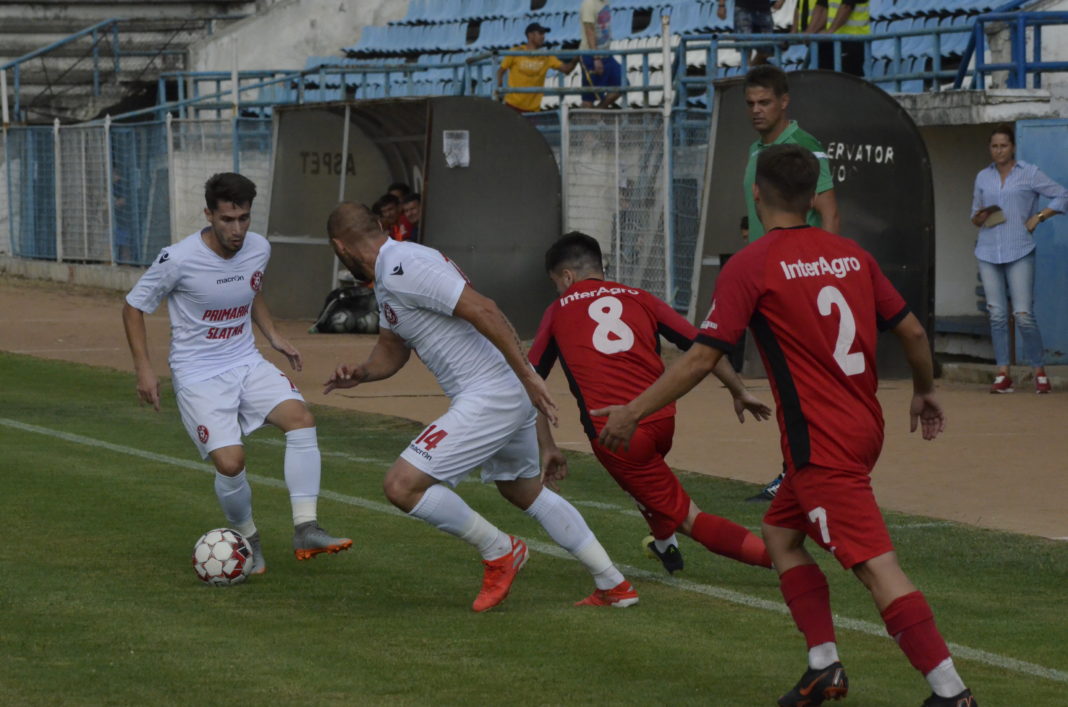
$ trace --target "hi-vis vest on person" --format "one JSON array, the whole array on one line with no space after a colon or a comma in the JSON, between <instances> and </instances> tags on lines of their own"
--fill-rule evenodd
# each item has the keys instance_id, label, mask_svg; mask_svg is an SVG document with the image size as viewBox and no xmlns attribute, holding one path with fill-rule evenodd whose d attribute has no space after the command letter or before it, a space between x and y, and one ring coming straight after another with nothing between
<instances>
[{"instance_id":1,"label":"hi-vis vest on person","mask_svg":"<svg viewBox=\"0 0 1068 707\"><path fill-rule=\"evenodd\" d=\"M837 30L835 34L865 35L870 33L870 19L869 2L857 3L854 8L846 24ZM842 0L828 0L826 28L830 28L842 4Z\"/></svg>"}]
</instances>

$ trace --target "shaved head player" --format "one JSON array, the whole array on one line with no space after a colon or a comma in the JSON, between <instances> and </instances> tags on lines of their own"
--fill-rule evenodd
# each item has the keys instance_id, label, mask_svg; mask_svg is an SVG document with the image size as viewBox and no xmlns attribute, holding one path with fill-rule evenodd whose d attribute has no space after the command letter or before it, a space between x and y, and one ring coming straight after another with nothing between
<instances>
[{"instance_id":1,"label":"shaved head player","mask_svg":"<svg viewBox=\"0 0 1068 707\"><path fill-rule=\"evenodd\" d=\"M473 611L486 611L504 600L529 554L525 542L498 529L466 504L452 489L475 468L481 466L483 481L495 483L502 496L540 523L553 540L571 553L592 575L597 589L578 604L623 607L638 603L638 594L617 569L578 511L567 501L543 484L538 439L549 437L549 421L555 422L555 405L545 384L527 362L512 326L493 301L475 291L461 271L439 251L414 243L389 239L369 210L361 204L345 202L336 207L328 219L328 234L337 257L358 277L374 280L381 321L378 342L364 363L339 366L325 385L325 392L386 378L401 370L414 350L451 399L448 411L414 438L386 473L384 488L387 498L399 509L476 547L484 561L483 587L472 604ZM546 463L546 477L551 481L566 473L566 463L561 454Z\"/></svg>"}]
</instances>

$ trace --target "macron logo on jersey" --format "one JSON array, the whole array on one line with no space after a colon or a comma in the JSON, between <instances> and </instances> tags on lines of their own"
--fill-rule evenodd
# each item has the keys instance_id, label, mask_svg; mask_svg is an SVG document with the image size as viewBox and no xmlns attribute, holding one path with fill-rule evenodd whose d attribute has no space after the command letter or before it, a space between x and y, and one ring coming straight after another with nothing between
<instances>
[{"instance_id":1,"label":"macron logo on jersey","mask_svg":"<svg viewBox=\"0 0 1068 707\"><path fill-rule=\"evenodd\" d=\"M398 264L391 272L391 276L392 275L404 276L404 272L402 264Z\"/></svg>"},{"instance_id":2,"label":"macron logo on jersey","mask_svg":"<svg viewBox=\"0 0 1068 707\"><path fill-rule=\"evenodd\" d=\"M163 251L158 261L159 265L165 262L169 259L169 252L165 251Z\"/></svg>"},{"instance_id":3,"label":"macron logo on jersey","mask_svg":"<svg viewBox=\"0 0 1068 707\"><path fill-rule=\"evenodd\" d=\"M840 279L852 272L858 272L862 269L859 259L852 257L842 257L829 260L821 256L818 260L808 261L799 260L794 263L780 262L785 278L791 280L796 278L815 277L823 275L832 275Z\"/></svg>"}]
</instances>

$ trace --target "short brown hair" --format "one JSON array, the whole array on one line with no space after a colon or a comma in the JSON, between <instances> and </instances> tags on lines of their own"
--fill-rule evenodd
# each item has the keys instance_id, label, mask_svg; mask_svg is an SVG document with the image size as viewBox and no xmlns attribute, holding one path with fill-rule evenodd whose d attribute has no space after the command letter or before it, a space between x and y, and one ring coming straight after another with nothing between
<instances>
[{"instance_id":1,"label":"short brown hair","mask_svg":"<svg viewBox=\"0 0 1068 707\"><path fill-rule=\"evenodd\" d=\"M991 140L995 135L1002 134L1007 136L1010 142L1015 146L1015 137L1013 124L1007 123L1002 123L997 125L990 135Z\"/></svg>"},{"instance_id":2,"label":"short brown hair","mask_svg":"<svg viewBox=\"0 0 1068 707\"><path fill-rule=\"evenodd\" d=\"M212 211L216 210L220 201L227 201L239 206L250 205L256 196L256 188L254 183L245 176L235 173L228 172L214 174L205 184L205 198L207 208Z\"/></svg>"},{"instance_id":3,"label":"short brown hair","mask_svg":"<svg viewBox=\"0 0 1068 707\"><path fill-rule=\"evenodd\" d=\"M776 97L780 97L790 92L786 73L779 67L769 64L763 64L750 69L745 77L744 88L761 87L772 90Z\"/></svg>"},{"instance_id":4,"label":"short brown hair","mask_svg":"<svg viewBox=\"0 0 1068 707\"><path fill-rule=\"evenodd\" d=\"M775 208L795 213L806 213L814 196L820 170L819 162L810 150L794 144L771 145L760 153L757 160L755 181L760 190L761 199Z\"/></svg>"}]
</instances>

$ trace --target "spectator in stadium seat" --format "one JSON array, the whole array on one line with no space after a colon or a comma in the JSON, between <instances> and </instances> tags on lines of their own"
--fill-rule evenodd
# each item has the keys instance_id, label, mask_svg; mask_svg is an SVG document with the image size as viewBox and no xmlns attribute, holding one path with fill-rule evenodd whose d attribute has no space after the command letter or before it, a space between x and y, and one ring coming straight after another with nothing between
<instances>
[{"instance_id":1,"label":"spectator in stadium seat","mask_svg":"<svg viewBox=\"0 0 1068 707\"><path fill-rule=\"evenodd\" d=\"M785 0L735 0L734 15L734 32L741 34L772 34L774 30L774 24L772 18L772 10L778 11L783 5ZM773 54L773 48L769 46L754 47L751 64L756 65L767 63L768 58ZM717 16L723 21L727 16L727 9L726 0L718 0Z\"/></svg>"},{"instance_id":2,"label":"spectator in stadium seat","mask_svg":"<svg viewBox=\"0 0 1068 707\"><path fill-rule=\"evenodd\" d=\"M413 193L408 195L401 200L402 214L410 224L410 235L408 239L419 242L419 229L421 218L421 196L417 193Z\"/></svg>"},{"instance_id":3,"label":"spectator in stadium seat","mask_svg":"<svg viewBox=\"0 0 1068 707\"><path fill-rule=\"evenodd\" d=\"M393 193L387 193L378 199L373 205L371 210L379 219L382 229L395 240L401 241L410 240L410 225L406 219L401 220L400 201Z\"/></svg>"},{"instance_id":4,"label":"spectator in stadium seat","mask_svg":"<svg viewBox=\"0 0 1068 707\"><path fill-rule=\"evenodd\" d=\"M535 56L508 56L503 59L497 73L496 84L499 93L502 86L504 74L508 73L508 86L514 88L531 88L544 86L547 73L550 69L566 74L570 73L577 63L577 57L565 63L557 57L548 54ZM539 93L505 93L503 99L505 104L519 112L535 112L540 110L543 94ZM535 22L527 26L525 32L527 40L525 44L514 46L514 50L538 51L544 47L546 39L545 34L551 30Z\"/></svg>"},{"instance_id":5,"label":"spectator in stadium seat","mask_svg":"<svg viewBox=\"0 0 1068 707\"><path fill-rule=\"evenodd\" d=\"M868 0L808 0L814 2L805 32L813 34L829 34L847 36L864 36L870 34L870 13ZM864 77L864 42L842 42L842 72ZM834 42L820 42L819 47L819 69L834 70Z\"/></svg>"},{"instance_id":6,"label":"spectator in stadium seat","mask_svg":"<svg viewBox=\"0 0 1068 707\"><path fill-rule=\"evenodd\" d=\"M611 12L607 0L583 0L579 13L581 28L580 50L608 49L611 41ZM622 86L622 71L619 63L613 56L582 56L582 86L601 87ZM581 94L583 107L611 108L616 106L621 94L617 91L611 93L603 92Z\"/></svg>"},{"instance_id":7,"label":"spectator in stadium seat","mask_svg":"<svg viewBox=\"0 0 1068 707\"><path fill-rule=\"evenodd\" d=\"M758 155L771 145L798 144L814 153L819 161L820 173L812 208L807 213L808 225L821 227L834 234L839 231L839 219L833 181L827 156L818 140L800 128L796 122L788 119L789 89L786 73L776 66L766 64L752 68L745 77L745 101L752 124L760 137L750 148L748 162L743 180L743 194L746 201L748 214L748 239L751 244L767 232L756 208L753 190ZM750 501L769 501L773 499L785 474L785 462L782 472L759 493L749 498Z\"/></svg>"},{"instance_id":8,"label":"spectator in stadium seat","mask_svg":"<svg viewBox=\"0 0 1068 707\"><path fill-rule=\"evenodd\" d=\"M971 221L980 229L975 251L990 317L991 337L998 369L990 393L1010 393L1014 391L1010 371L1010 337L1008 325L1009 298L1022 339L1025 363L1034 367L1036 394L1051 393L1051 386L1043 364L1043 342L1033 311L1035 242L1031 234L1040 223L1057 214L1068 210L1068 190L1055 182L1034 165L1015 159L1014 128L1007 123L996 127L989 140L992 163L979 172L975 180ZM1046 208L1036 210L1039 195L1052 199Z\"/></svg>"}]
</instances>

